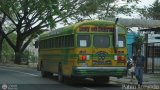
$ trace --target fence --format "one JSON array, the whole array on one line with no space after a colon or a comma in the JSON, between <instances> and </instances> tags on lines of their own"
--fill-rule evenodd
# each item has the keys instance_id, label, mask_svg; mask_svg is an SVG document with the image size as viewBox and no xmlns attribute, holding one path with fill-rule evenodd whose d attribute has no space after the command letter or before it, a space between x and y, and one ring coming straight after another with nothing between
<instances>
[{"instance_id":1,"label":"fence","mask_svg":"<svg viewBox=\"0 0 160 90\"><path fill-rule=\"evenodd\" d=\"M147 61L145 64L145 72L148 73L160 73L160 42L156 42L158 43L148 43L144 44L145 49L143 50L145 50L145 54Z\"/></svg>"},{"instance_id":2,"label":"fence","mask_svg":"<svg viewBox=\"0 0 160 90\"><path fill-rule=\"evenodd\" d=\"M160 42L156 42L154 43L144 43L141 48L142 48L142 54L145 56L146 60L144 69L145 73L160 73ZM132 54L132 57L136 52L136 50L137 46L132 44L128 45L129 49L128 47L128 53L129 55ZM132 46L132 50L130 50L131 48Z\"/></svg>"}]
</instances>

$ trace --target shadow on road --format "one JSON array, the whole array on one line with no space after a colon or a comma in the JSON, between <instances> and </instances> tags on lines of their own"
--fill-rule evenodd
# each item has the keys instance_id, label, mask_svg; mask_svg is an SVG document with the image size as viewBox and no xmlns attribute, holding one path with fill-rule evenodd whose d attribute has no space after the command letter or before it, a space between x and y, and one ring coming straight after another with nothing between
<instances>
[{"instance_id":1,"label":"shadow on road","mask_svg":"<svg viewBox=\"0 0 160 90\"><path fill-rule=\"evenodd\" d=\"M64 85L68 85L74 87L121 87L121 85L117 83L117 84L109 82L107 83L97 83L95 82L91 79L87 79L75 78L73 79L69 78L65 78L64 82L63 83ZM58 79L58 77L50 77L50 79L54 79L52 80L59 82Z\"/></svg>"}]
</instances>

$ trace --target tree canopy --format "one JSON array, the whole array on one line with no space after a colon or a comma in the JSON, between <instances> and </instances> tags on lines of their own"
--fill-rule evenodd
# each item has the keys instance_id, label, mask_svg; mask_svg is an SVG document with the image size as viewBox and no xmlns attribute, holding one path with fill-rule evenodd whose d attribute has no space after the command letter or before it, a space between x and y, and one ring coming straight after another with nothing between
<instances>
[{"instance_id":1,"label":"tree canopy","mask_svg":"<svg viewBox=\"0 0 160 90\"><path fill-rule=\"evenodd\" d=\"M112 17L112 18L117 16L119 14L131 15L137 8L136 4L139 3L139 0L124 0L121 4L119 1L121 0L87 0L85 4L80 8L81 12L77 14L75 14L75 18L81 20L85 19L83 18L92 19L104 19L108 17L108 18L111 17Z\"/></svg>"},{"instance_id":2,"label":"tree canopy","mask_svg":"<svg viewBox=\"0 0 160 90\"><path fill-rule=\"evenodd\" d=\"M3 14L0 14L4 17L2 21L5 21L6 18L11 24L9 25L12 25L12 30L10 31L3 29L5 28L0 29L1 32L4 37L12 48L14 49L15 53L15 63L20 63L20 55L25 49L34 37L41 32L42 29L51 28L55 27L56 23L62 21L64 21L65 22L67 18L68 17L78 12L78 10L83 2L85 1L78 0L80 1L74 0L1 0L0 3L0 12ZM16 43L13 43L11 39L7 36L7 32L15 32L16 34ZM7 25L5 25L8 27L11 27Z\"/></svg>"},{"instance_id":3,"label":"tree canopy","mask_svg":"<svg viewBox=\"0 0 160 90\"><path fill-rule=\"evenodd\" d=\"M159 0L155 0L155 2L151 5L149 7L145 7L141 9L137 10L139 11L141 16L147 18L147 19L160 20L160 4Z\"/></svg>"}]
</instances>

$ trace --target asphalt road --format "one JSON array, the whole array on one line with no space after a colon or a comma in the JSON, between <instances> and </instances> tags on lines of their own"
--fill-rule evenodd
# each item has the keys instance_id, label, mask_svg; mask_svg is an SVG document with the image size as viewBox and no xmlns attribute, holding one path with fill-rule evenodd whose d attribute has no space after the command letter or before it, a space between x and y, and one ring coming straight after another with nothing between
<instances>
[{"instance_id":1,"label":"asphalt road","mask_svg":"<svg viewBox=\"0 0 160 90\"><path fill-rule=\"evenodd\" d=\"M76 83L74 82L68 81L64 83L60 83L55 77L49 78L42 78L40 72L35 70L35 69L26 68L20 67L12 67L0 66L0 90L4 90L7 85L8 90L121 90L121 85L114 82L110 82L109 84L97 84L90 80L88 80L76 81ZM4 89L2 89L3 87Z\"/></svg>"}]
</instances>

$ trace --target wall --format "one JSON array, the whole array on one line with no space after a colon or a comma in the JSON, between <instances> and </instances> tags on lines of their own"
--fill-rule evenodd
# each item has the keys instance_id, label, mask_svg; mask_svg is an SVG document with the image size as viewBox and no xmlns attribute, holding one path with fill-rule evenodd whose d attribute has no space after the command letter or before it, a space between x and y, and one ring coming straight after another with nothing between
<instances>
[{"instance_id":1,"label":"wall","mask_svg":"<svg viewBox=\"0 0 160 90\"><path fill-rule=\"evenodd\" d=\"M127 35L127 42L128 48L127 46L128 53L128 57L131 58L132 58L132 43L134 42L136 35L136 33L131 31L132 32L128 32Z\"/></svg>"}]
</instances>

